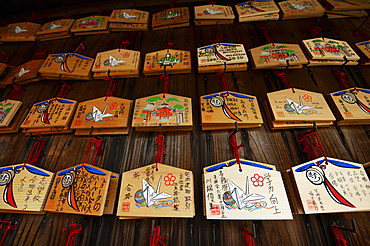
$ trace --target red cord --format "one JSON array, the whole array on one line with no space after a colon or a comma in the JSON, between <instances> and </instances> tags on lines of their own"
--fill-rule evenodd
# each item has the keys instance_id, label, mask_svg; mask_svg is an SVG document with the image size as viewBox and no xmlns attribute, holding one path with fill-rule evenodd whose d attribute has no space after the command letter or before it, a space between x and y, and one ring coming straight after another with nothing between
<instances>
[{"instance_id":1,"label":"red cord","mask_svg":"<svg viewBox=\"0 0 370 246\"><path fill-rule=\"evenodd\" d=\"M232 148L234 157L236 160L239 166L239 171L242 171L240 160L240 156L238 150L245 145L244 144L244 143L239 144L241 145L237 145L236 134L236 132L235 132L231 134L229 138L229 144Z\"/></svg>"},{"instance_id":2,"label":"red cord","mask_svg":"<svg viewBox=\"0 0 370 246\"><path fill-rule=\"evenodd\" d=\"M101 155L103 151L102 147L101 147L104 141L100 138L101 139L96 139L95 137L91 137L86 150L83 163L88 163L94 166L98 155ZM91 156L92 154L92 158ZM91 162L90 160L91 158Z\"/></svg>"},{"instance_id":3,"label":"red cord","mask_svg":"<svg viewBox=\"0 0 370 246\"><path fill-rule=\"evenodd\" d=\"M68 238L66 244L66 246L73 246L75 242L76 236L76 234L81 234L83 227L78 225L79 224L73 223L75 224L69 224L67 228L62 228L61 231L63 232L67 231L67 229L68 227L72 227L69 231Z\"/></svg>"},{"instance_id":4,"label":"red cord","mask_svg":"<svg viewBox=\"0 0 370 246\"><path fill-rule=\"evenodd\" d=\"M163 98L165 98L165 94L166 95L168 91L169 81L169 76L168 74L164 74L160 76L159 77L159 78L162 82L163 80Z\"/></svg>"},{"instance_id":5,"label":"red cord","mask_svg":"<svg viewBox=\"0 0 370 246\"><path fill-rule=\"evenodd\" d=\"M336 246L347 246L347 242L344 237L342 232L338 227L340 226L336 225L331 224L331 226L330 224L331 229L334 239Z\"/></svg>"},{"instance_id":6,"label":"red cord","mask_svg":"<svg viewBox=\"0 0 370 246\"><path fill-rule=\"evenodd\" d=\"M69 93L68 92L72 90L72 86L68 85L69 84L64 83L58 93L56 97L61 98L67 97L65 96Z\"/></svg>"},{"instance_id":7,"label":"red cord","mask_svg":"<svg viewBox=\"0 0 370 246\"><path fill-rule=\"evenodd\" d=\"M285 89L291 88L294 94L294 92L295 92L289 79L285 72L285 71L278 72L280 71L276 71L274 72L276 76L278 76L281 80Z\"/></svg>"},{"instance_id":8,"label":"red cord","mask_svg":"<svg viewBox=\"0 0 370 246\"><path fill-rule=\"evenodd\" d=\"M163 163L163 156L164 158L167 154L164 149L165 148L164 141L164 137L163 133L160 132L157 137L155 141L157 144L157 152L155 158L156 166L156 170L158 170L158 163Z\"/></svg>"},{"instance_id":9,"label":"red cord","mask_svg":"<svg viewBox=\"0 0 370 246\"><path fill-rule=\"evenodd\" d=\"M227 92L228 95L228 90L229 92L228 87L227 80L225 72L221 71L222 70L217 70L217 75L221 75L220 77L222 88L222 90Z\"/></svg>"},{"instance_id":10,"label":"red cord","mask_svg":"<svg viewBox=\"0 0 370 246\"><path fill-rule=\"evenodd\" d=\"M347 76L345 72L339 71L334 71L333 73L335 77L343 90L344 89L348 88L355 87L347 78Z\"/></svg>"},{"instance_id":11,"label":"red cord","mask_svg":"<svg viewBox=\"0 0 370 246\"><path fill-rule=\"evenodd\" d=\"M44 156L44 154L41 154L41 152L46 142L45 140L41 140L40 137L41 137L41 133L38 133L31 149L31 150L26 159L25 164L27 163L32 165L36 165L40 157Z\"/></svg>"},{"instance_id":12,"label":"red cord","mask_svg":"<svg viewBox=\"0 0 370 246\"><path fill-rule=\"evenodd\" d=\"M108 97L114 96L115 92L116 94L117 88L117 84L116 80L113 79L109 77L105 77L104 80L107 81L109 80L110 82L106 95L105 99L106 101Z\"/></svg>"},{"instance_id":13,"label":"red cord","mask_svg":"<svg viewBox=\"0 0 370 246\"><path fill-rule=\"evenodd\" d=\"M157 246L159 245L166 246L166 242L165 244L162 240L167 238L165 237L160 237L160 226L155 226L157 227L154 227L152 234L150 236L150 246Z\"/></svg>"},{"instance_id":14,"label":"red cord","mask_svg":"<svg viewBox=\"0 0 370 246\"><path fill-rule=\"evenodd\" d=\"M247 229L249 228L244 227L243 230L245 245L246 246L255 246L255 241L253 236L251 236L252 232Z\"/></svg>"}]
</instances>

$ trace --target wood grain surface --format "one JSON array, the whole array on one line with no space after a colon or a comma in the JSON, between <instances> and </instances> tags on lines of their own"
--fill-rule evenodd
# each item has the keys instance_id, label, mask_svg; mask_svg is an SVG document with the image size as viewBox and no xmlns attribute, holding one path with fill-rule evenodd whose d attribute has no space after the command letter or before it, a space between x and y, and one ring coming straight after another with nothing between
<instances>
[{"instance_id":1,"label":"wood grain surface","mask_svg":"<svg viewBox=\"0 0 370 246\"><path fill-rule=\"evenodd\" d=\"M256 245L335 245L329 225L334 222L346 227L351 227L351 219L356 219L357 233L342 231L349 245L370 245L370 212L325 214L321 215L293 215L293 221L209 221L203 216L202 175L204 167L233 158L232 151L227 141L233 130L201 131L199 96L222 91L220 78L216 73L198 74L196 68L189 74L170 75L169 93L192 98L194 129L189 132L165 132L165 149L168 155L162 161L168 165L192 170L194 175L196 216L191 219L167 218L154 220L155 224L161 226L161 236L166 236L165 242L170 246L187 245L218 246L225 245L244 246L243 227L256 228ZM81 54L92 58L99 52L118 48L123 40L129 40L128 49L140 51L143 62L146 53L167 48L168 31L176 49L191 51L192 66L197 67L196 49L211 43L217 34L222 37L221 42L242 43L247 50L268 43L260 28L268 26L269 35L274 42L299 44L301 40L312 38L310 30L315 26L317 19L311 19L275 21L267 22L236 22L232 25L204 26L195 27L193 23L188 27L141 32L113 32L109 34L78 36L64 39L41 42L15 43L5 43L0 47L12 54L8 64L18 66L27 62L38 49L46 49L49 54L72 51L83 41L86 48ZM105 215L101 217L50 213L42 215L0 214L0 219L18 221L19 227L8 234L4 245L65 245L69 233L60 231L68 223L80 223L83 227L83 233L77 235L75 245L148 245L153 219L120 220L114 215ZM302 147L297 144L296 139L305 129L271 131L266 123L259 128L241 129L237 135L237 141L245 146L238 151L242 158L275 165L282 174L288 193L288 200L292 202L292 184L287 181L289 174L283 171L307 161L307 157L300 151ZM157 132L137 132L132 128L128 135L102 136L104 152L97 160L97 166L119 174L154 162ZM328 156L360 163L370 162L370 145L369 126L333 126L318 129L318 134ZM81 163L89 140L89 136L76 136L72 134L43 135L42 139L48 140L44 149L45 156L40 159L37 166L55 172ZM280 79L274 76L273 70L254 70L248 64L248 70L241 72L226 72L229 90L257 96L264 122L268 121L262 104L266 99L266 93L283 89ZM326 94L342 89L332 73L337 67L304 67L300 69L287 70L287 74L294 87ZM158 76L144 76L141 70L139 78L118 79L118 89L115 96L132 100L163 92L163 83L159 81ZM0 135L0 162L2 166L23 162L31 149L34 137L17 133ZM322 19L318 23L325 37L347 41L352 46L363 39L353 36L353 31L363 22L364 18L341 19ZM22 101L28 109L36 102L55 97L62 84L59 80L45 80L25 85ZM104 96L109 86L109 80L69 81L73 88L66 97L80 102ZM349 79L356 87L370 88L370 66L348 66L343 68ZM153 14L168 8L168 5L140 8ZM81 8L79 15L71 16L76 19L96 13ZM190 15L194 16L194 3L184 3L177 6L189 7ZM1 89L1 101L9 95L11 88ZM362 26L361 30L370 34L370 21ZM38 22L42 24L62 16L51 16ZM101 14L107 16L111 15L112 7ZM232 5L240 2L232 1L227 4Z\"/></svg>"}]
</instances>

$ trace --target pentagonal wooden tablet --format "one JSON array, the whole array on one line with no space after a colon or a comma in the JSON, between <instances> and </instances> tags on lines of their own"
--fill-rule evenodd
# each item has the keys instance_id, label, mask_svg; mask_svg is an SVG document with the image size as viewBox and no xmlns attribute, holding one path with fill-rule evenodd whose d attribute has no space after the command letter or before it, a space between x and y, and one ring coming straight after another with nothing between
<instances>
[{"instance_id":1,"label":"pentagonal wooden tablet","mask_svg":"<svg viewBox=\"0 0 370 246\"><path fill-rule=\"evenodd\" d=\"M356 53L349 45L347 42L343 41L326 38L315 38L313 39L308 39L302 41L304 47L308 53L311 59L315 59L342 60L344 61L345 56L347 60L356 61L360 59L360 58Z\"/></svg>"},{"instance_id":2,"label":"pentagonal wooden tablet","mask_svg":"<svg viewBox=\"0 0 370 246\"><path fill-rule=\"evenodd\" d=\"M113 71L138 71L139 67L140 56L140 52L131 50L123 49L117 49L98 53L91 71L96 72L107 72L108 70Z\"/></svg>"},{"instance_id":3,"label":"pentagonal wooden tablet","mask_svg":"<svg viewBox=\"0 0 370 246\"><path fill-rule=\"evenodd\" d=\"M350 121L361 121L370 123L370 90L361 88L352 88L343 90L336 92L330 93L330 97L334 103L336 111L339 113L339 120Z\"/></svg>"},{"instance_id":4,"label":"pentagonal wooden tablet","mask_svg":"<svg viewBox=\"0 0 370 246\"><path fill-rule=\"evenodd\" d=\"M290 19L307 18L320 17L324 14L325 10L318 1L314 0L302 0L304 1L296 0L290 0L286 1L283 1L278 3L280 8L282 11L283 19Z\"/></svg>"},{"instance_id":5,"label":"pentagonal wooden tablet","mask_svg":"<svg viewBox=\"0 0 370 246\"><path fill-rule=\"evenodd\" d=\"M2 199L0 199L0 209L28 212L37 211L42 211L47 198L49 189L53 180L54 173L29 164L24 163L2 167L0 169L0 192L2 195Z\"/></svg>"},{"instance_id":6,"label":"pentagonal wooden tablet","mask_svg":"<svg viewBox=\"0 0 370 246\"><path fill-rule=\"evenodd\" d=\"M68 126L72 119L74 114L75 109L77 106L77 101L72 100L68 99L58 98L54 98L47 100L34 104L25 119L20 128L37 128L44 127L48 128L53 127L64 127Z\"/></svg>"},{"instance_id":7,"label":"pentagonal wooden tablet","mask_svg":"<svg viewBox=\"0 0 370 246\"><path fill-rule=\"evenodd\" d=\"M356 163L327 157L327 162L324 157L320 158L295 166L292 170L304 211L306 214L329 213L348 212L369 211L370 195L370 182L363 165Z\"/></svg>"},{"instance_id":8,"label":"pentagonal wooden tablet","mask_svg":"<svg viewBox=\"0 0 370 246\"><path fill-rule=\"evenodd\" d=\"M244 63L248 62L248 58L245 50L243 44L218 43L210 45L208 45L197 49L198 61L198 66L216 65L231 64L240 63Z\"/></svg>"},{"instance_id":9,"label":"pentagonal wooden tablet","mask_svg":"<svg viewBox=\"0 0 370 246\"><path fill-rule=\"evenodd\" d=\"M71 29L71 32L75 33L82 32L89 32L93 33L96 31L103 31L108 29L108 24L109 17L105 16L88 16L90 17L86 17L79 19L76 20L75 23Z\"/></svg>"},{"instance_id":10,"label":"pentagonal wooden tablet","mask_svg":"<svg viewBox=\"0 0 370 246\"><path fill-rule=\"evenodd\" d=\"M74 19L61 19L46 23L37 31L37 35L43 35L48 34L65 32L69 32L75 21Z\"/></svg>"},{"instance_id":11,"label":"pentagonal wooden tablet","mask_svg":"<svg viewBox=\"0 0 370 246\"><path fill-rule=\"evenodd\" d=\"M113 11L109 19L109 22L128 23L143 24L144 24L148 23L149 19L149 12L135 9L119 9L117 10L113 10Z\"/></svg>"},{"instance_id":12,"label":"pentagonal wooden tablet","mask_svg":"<svg viewBox=\"0 0 370 246\"><path fill-rule=\"evenodd\" d=\"M215 125L220 124L234 123L238 121L239 125L255 124L262 124L263 122L260 110L259 109L257 98L254 96L238 93L230 91L222 91L222 92L205 95L200 97L200 101L202 124L211 124Z\"/></svg>"},{"instance_id":13,"label":"pentagonal wooden tablet","mask_svg":"<svg viewBox=\"0 0 370 246\"><path fill-rule=\"evenodd\" d=\"M162 164L158 164L158 171L156 171L156 164L151 164L146 166L128 171L122 174L121 186L117 210L117 216L122 216L126 218L135 217L145 218L146 217L191 217L195 216L193 173L190 171Z\"/></svg>"},{"instance_id":14,"label":"pentagonal wooden tablet","mask_svg":"<svg viewBox=\"0 0 370 246\"><path fill-rule=\"evenodd\" d=\"M145 54L145 57L143 73L146 75L161 75L165 73L170 74L191 73L191 64L190 51L170 49L167 49L158 51Z\"/></svg>"},{"instance_id":15,"label":"pentagonal wooden tablet","mask_svg":"<svg viewBox=\"0 0 370 246\"><path fill-rule=\"evenodd\" d=\"M261 69L268 68L272 68L280 66L287 66L287 61L289 61L289 65L292 66L298 65L307 64L308 62L303 52L298 44L285 44L272 43L253 48L249 50L252 57L255 68Z\"/></svg>"},{"instance_id":16,"label":"pentagonal wooden tablet","mask_svg":"<svg viewBox=\"0 0 370 246\"><path fill-rule=\"evenodd\" d=\"M0 127L4 127L8 126L18 111L22 103L21 101L13 100L5 100L0 102Z\"/></svg>"},{"instance_id":17,"label":"pentagonal wooden tablet","mask_svg":"<svg viewBox=\"0 0 370 246\"><path fill-rule=\"evenodd\" d=\"M266 0L268 1L253 1L245 2L235 5L235 7L238 13L239 17L239 19L245 17L255 16L258 15L267 14L278 13L279 9L275 3L271 0Z\"/></svg>"},{"instance_id":18,"label":"pentagonal wooden tablet","mask_svg":"<svg viewBox=\"0 0 370 246\"><path fill-rule=\"evenodd\" d=\"M91 68L94 62L94 59L81 55L74 53L60 53L58 54L53 54L49 55L43 64L39 71L42 75L51 75L58 76L58 78L61 73L62 78L72 77L77 76L75 77L81 76L88 77L91 73Z\"/></svg>"},{"instance_id":19,"label":"pentagonal wooden tablet","mask_svg":"<svg viewBox=\"0 0 370 246\"><path fill-rule=\"evenodd\" d=\"M102 97L79 103L73 121L71 125L71 129L90 129L91 127L98 128L119 128L128 127L129 125L128 121L131 110L132 101L131 100L115 97Z\"/></svg>"},{"instance_id":20,"label":"pentagonal wooden tablet","mask_svg":"<svg viewBox=\"0 0 370 246\"><path fill-rule=\"evenodd\" d=\"M204 188L204 208L207 219L238 220L244 220L248 219L253 220L291 220L293 219L282 178L280 172L274 170L271 165L240 159L242 171L239 171L239 166L234 158L233 160L223 162L204 168L203 182Z\"/></svg>"},{"instance_id":21,"label":"pentagonal wooden tablet","mask_svg":"<svg viewBox=\"0 0 370 246\"><path fill-rule=\"evenodd\" d=\"M363 41L355 44L358 49L360 50L364 57L365 62L368 62L370 59L370 40L366 40L368 41Z\"/></svg>"},{"instance_id":22,"label":"pentagonal wooden tablet","mask_svg":"<svg viewBox=\"0 0 370 246\"><path fill-rule=\"evenodd\" d=\"M212 4L214 5L210 5L196 6L194 8L195 19L210 19L208 20L217 19L234 19L235 17L231 6L227 6Z\"/></svg>"},{"instance_id":23,"label":"pentagonal wooden tablet","mask_svg":"<svg viewBox=\"0 0 370 246\"><path fill-rule=\"evenodd\" d=\"M6 134L15 133L19 131L19 128L23 121L29 110L23 105L22 105L15 116L14 116L12 120L8 126L2 127L0 129L0 134Z\"/></svg>"},{"instance_id":24,"label":"pentagonal wooden tablet","mask_svg":"<svg viewBox=\"0 0 370 246\"><path fill-rule=\"evenodd\" d=\"M267 95L269 103L273 116L273 120L278 121L334 121L335 118L331 111L322 94L305 90L293 88L288 89L282 90L269 93Z\"/></svg>"},{"instance_id":25,"label":"pentagonal wooden tablet","mask_svg":"<svg viewBox=\"0 0 370 246\"><path fill-rule=\"evenodd\" d=\"M21 85L41 80L39 72L39 70L44 62L46 60L32 60L30 61L25 63L19 66L12 70L4 80L4 84L7 85L12 84L14 80L14 82Z\"/></svg>"},{"instance_id":26,"label":"pentagonal wooden tablet","mask_svg":"<svg viewBox=\"0 0 370 246\"><path fill-rule=\"evenodd\" d=\"M27 41L35 41L37 36L36 37L36 33L42 25L34 23L28 22L20 22L18 23L9 24L6 28L0 35L0 41L6 42Z\"/></svg>"},{"instance_id":27,"label":"pentagonal wooden tablet","mask_svg":"<svg viewBox=\"0 0 370 246\"><path fill-rule=\"evenodd\" d=\"M159 127L160 125L164 127L173 127L177 129L176 127L192 127L192 113L191 98L184 97L170 94L166 93L164 98L162 94L158 94L141 98L135 100L134 112L133 114L132 127L140 128L149 127Z\"/></svg>"},{"instance_id":28,"label":"pentagonal wooden tablet","mask_svg":"<svg viewBox=\"0 0 370 246\"><path fill-rule=\"evenodd\" d=\"M331 10L337 10L335 11L342 10L348 10L346 11L353 10L360 10L369 9L370 7L370 2L367 0L356 0L342 1L330 0L327 0L323 1L324 6Z\"/></svg>"},{"instance_id":29,"label":"pentagonal wooden tablet","mask_svg":"<svg viewBox=\"0 0 370 246\"><path fill-rule=\"evenodd\" d=\"M46 211L65 213L69 213L87 215L94 215L99 216L103 215L112 172L84 163L57 172L48 197L45 207Z\"/></svg>"},{"instance_id":30,"label":"pentagonal wooden tablet","mask_svg":"<svg viewBox=\"0 0 370 246\"><path fill-rule=\"evenodd\" d=\"M130 23L111 23L110 22L109 27L111 30L112 31L147 31L148 29L148 24L144 24Z\"/></svg>"},{"instance_id":31,"label":"pentagonal wooden tablet","mask_svg":"<svg viewBox=\"0 0 370 246\"><path fill-rule=\"evenodd\" d=\"M170 26L175 26L178 24L184 24L185 26L189 26L189 22L190 16L189 12L188 7L179 7L177 8L173 8L164 10L160 12L153 14L152 21L152 25L153 29L162 27L163 28L172 27Z\"/></svg>"}]
</instances>

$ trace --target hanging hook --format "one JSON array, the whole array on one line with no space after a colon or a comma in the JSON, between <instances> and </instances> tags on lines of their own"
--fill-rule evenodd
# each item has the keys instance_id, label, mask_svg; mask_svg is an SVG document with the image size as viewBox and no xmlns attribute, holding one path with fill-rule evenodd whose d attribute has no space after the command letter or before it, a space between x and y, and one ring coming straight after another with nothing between
<instances>
[{"instance_id":1,"label":"hanging hook","mask_svg":"<svg viewBox=\"0 0 370 246\"><path fill-rule=\"evenodd\" d=\"M158 133L162 133L162 124L160 122L159 127Z\"/></svg>"},{"instance_id":2,"label":"hanging hook","mask_svg":"<svg viewBox=\"0 0 370 246\"><path fill-rule=\"evenodd\" d=\"M110 80L114 80L113 79L110 74L110 73L111 72L109 68L107 72L107 76Z\"/></svg>"},{"instance_id":3,"label":"hanging hook","mask_svg":"<svg viewBox=\"0 0 370 246\"><path fill-rule=\"evenodd\" d=\"M289 60L286 60L286 66L284 70L284 72L288 70L290 66L290 64Z\"/></svg>"},{"instance_id":4,"label":"hanging hook","mask_svg":"<svg viewBox=\"0 0 370 246\"><path fill-rule=\"evenodd\" d=\"M344 62L344 63L339 66L335 71L336 72L343 68L349 61L346 56L343 56Z\"/></svg>"},{"instance_id":5,"label":"hanging hook","mask_svg":"<svg viewBox=\"0 0 370 246\"><path fill-rule=\"evenodd\" d=\"M239 131L238 126L238 122L235 122L235 129L232 134L235 134Z\"/></svg>"},{"instance_id":6,"label":"hanging hook","mask_svg":"<svg viewBox=\"0 0 370 246\"><path fill-rule=\"evenodd\" d=\"M223 72L225 73L226 71L227 65L225 61L224 64L224 68Z\"/></svg>"},{"instance_id":7,"label":"hanging hook","mask_svg":"<svg viewBox=\"0 0 370 246\"><path fill-rule=\"evenodd\" d=\"M367 14L365 17L365 19L359 26L359 27L354 30L354 34L355 33L368 21L369 17Z\"/></svg>"},{"instance_id":8,"label":"hanging hook","mask_svg":"<svg viewBox=\"0 0 370 246\"><path fill-rule=\"evenodd\" d=\"M89 137L92 137L93 132L94 128L94 126L91 126L89 134Z\"/></svg>"},{"instance_id":9,"label":"hanging hook","mask_svg":"<svg viewBox=\"0 0 370 246\"><path fill-rule=\"evenodd\" d=\"M343 226L339 226L336 228L343 230L353 232L353 233L357 233L357 228L356 223L354 218L351 219L352 228L348 228ZM338 223L334 221L333 223L334 225L338 225Z\"/></svg>"}]
</instances>

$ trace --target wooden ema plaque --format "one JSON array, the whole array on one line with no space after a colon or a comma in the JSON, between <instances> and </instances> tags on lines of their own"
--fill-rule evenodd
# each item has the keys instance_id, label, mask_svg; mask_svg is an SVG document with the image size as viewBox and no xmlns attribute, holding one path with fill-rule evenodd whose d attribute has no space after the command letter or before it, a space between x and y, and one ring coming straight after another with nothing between
<instances>
[{"instance_id":1,"label":"wooden ema plaque","mask_svg":"<svg viewBox=\"0 0 370 246\"><path fill-rule=\"evenodd\" d=\"M110 75L115 77L119 75L115 73L125 74L124 76L126 77L133 74L137 77L139 76L139 72L140 52L131 50L123 49L117 49L98 53L95 60L94 64L91 70L96 73L97 72L108 75L107 72L110 71Z\"/></svg>"},{"instance_id":2,"label":"wooden ema plaque","mask_svg":"<svg viewBox=\"0 0 370 246\"><path fill-rule=\"evenodd\" d=\"M237 64L244 63L248 62L248 58L245 50L243 44L218 43L198 48L197 50L198 60L198 66L220 65Z\"/></svg>"},{"instance_id":3,"label":"wooden ema plaque","mask_svg":"<svg viewBox=\"0 0 370 246\"><path fill-rule=\"evenodd\" d=\"M343 18L364 17L368 16L368 12L367 14L366 10L352 10L332 11L326 9L325 13L328 19L332 19Z\"/></svg>"},{"instance_id":4,"label":"wooden ema plaque","mask_svg":"<svg viewBox=\"0 0 370 246\"><path fill-rule=\"evenodd\" d=\"M326 162L324 157L322 157L299 165L292 168L293 175L299 194L301 204L305 214L332 213L347 212L370 211L370 182L363 165L351 162L328 157Z\"/></svg>"},{"instance_id":5,"label":"wooden ema plaque","mask_svg":"<svg viewBox=\"0 0 370 246\"><path fill-rule=\"evenodd\" d=\"M151 164L146 166L128 171L122 174L121 186L117 210L117 215L122 219L157 217L172 217L191 218L195 216L194 196L193 173L190 171L162 164L158 164L158 171L156 171L156 164Z\"/></svg>"},{"instance_id":6,"label":"wooden ema plaque","mask_svg":"<svg viewBox=\"0 0 370 246\"><path fill-rule=\"evenodd\" d=\"M61 74L61 78L66 79L91 80L91 68L94 62L94 59L81 55L74 53L61 53L59 54L53 54L49 55L43 64L39 71L42 75L50 79L59 79Z\"/></svg>"},{"instance_id":7,"label":"wooden ema plaque","mask_svg":"<svg viewBox=\"0 0 370 246\"><path fill-rule=\"evenodd\" d=\"M0 134L4 134L17 133L19 130L19 128L23 121L29 110L24 106L22 105L18 110L18 111L15 115L11 121L8 125L9 126L0 127Z\"/></svg>"},{"instance_id":8,"label":"wooden ema plaque","mask_svg":"<svg viewBox=\"0 0 370 246\"><path fill-rule=\"evenodd\" d=\"M109 213L105 213L105 209L109 210L109 212L112 212L111 206L114 206L114 197L108 195L109 192L115 193L116 192L111 185L111 179L118 179L117 175L109 171L85 163L69 168L65 169L58 172L51 187L45 207L45 211L64 213L101 216ZM111 198L109 206L105 207L107 199Z\"/></svg>"},{"instance_id":9,"label":"wooden ema plaque","mask_svg":"<svg viewBox=\"0 0 370 246\"><path fill-rule=\"evenodd\" d=\"M149 14L149 12L133 9L122 9L118 10L113 10L113 11L109 19L109 22L111 22L109 26L110 27L112 31L144 31L148 30Z\"/></svg>"},{"instance_id":10,"label":"wooden ema plaque","mask_svg":"<svg viewBox=\"0 0 370 246\"><path fill-rule=\"evenodd\" d=\"M351 61L358 61L360 58L350 46L347 42L326 38L316 38L312 39L304 40L302 42L304 47L308 53L309 57L314 60L318 59L319 60L339 60L344 62L344 57Z\"/></svg>"},{"instance_id":11,"label":"wooden ema plaque","mask_svg":"<svg viewBox=\"0 0 370 246\"><path fill-rule=\"evenodd\" d=\"M113 11L109 19L109 22L130 23L134 23L147 24L149 19L149 13L150 12L133 9L120 9L118 10L113 10Z\"/></svg>"},{"instance_id":12,"label":"wooden ema plaque","mask_svg":"<svg viewBox=\"0 0 370 246\"><path fill-rule=\"evenodd\" d=\"M20 164L12 165L0 168L0 192L2 195L2 199L0 199L0 212L6 212L37 213L42 212L48 195L49 190L53 180L54 173L48 171L32 165L24 163Z\"/></svg>"},{"instance_id":13,"label":"wooden ema plaque","mask_svg":"<svg viewBox=\"0 0 370 246\"><path fill-rule=\"evenodd\" d=\"M172 74L191 73L191 64L190 51L179 50L171 49L166 49L158 51L145 54L145 57L144 67L143 71L144 75L161 75L165 73Z\"/></svg>"},{"instance_id":14,"label":"wooden ema plaque","mask_svg":"<svg viewBox=\"0 0 370 246\"><path fill-rule=\"evenodd\" d=\"M131 100L115 97L103 97L79 103L73 121L71 125L71 129L85 129L86 135L89 135L90 130L92 127L97 130L100 129L110 129L110 132L118 131L116 134L128 134L129 128L129 122L128 122L132 106L132 102ZM93 130L93 135L97 132ZM100 130L101 133L105 131Z\"/></svg>"},{"instance_id":15,"label":"wooden ema plaque","mask_svg":"<svg viewBox=\"0 0 370 246\"><path fill-rule=\"evenodd\" d=\"M322 94L305 90L293 88L267 93L268 102L272 113L272 117L273 121L318 121L334 121L335 118L331 111Z\"/></svg>"},{"instance_id":16,"label":"wooden ema plaque","mask_svg":"<svg viewBox=\"0 0 370 246\"><path fill-rule=\"evenodd\" d=\"M19 22L21 23L17 23L9 24L6 28L0 35L0 41L5 42L10 42L29 41L35 41L37 36L36 37L36 33L42 25L38 24L37 24L29 22Z\"/></svg>"},{"instance_id":17,"label":"wooden ema plaque","mask_svg":"<svg viewBox=\"0 0 370 246\"><path fill-rule=\"evenodd\" d=\"M75 109L77 105L77 102L73 100L60 98L54 98L47 100L34 104L25 119L20 128L43 128L64 127L68 127L72 119Z\"/></svg>"},{"instance_id":18,"label":"wooden ema plaque","mask_svg":"<svg viewBox=\"0 0 370 246\"><path fill-rule=\"evenodd\" d=\"M333 111L341 125L355 123L370 124L370 89L354 88L349 89L343 90L336 92L330 94L330 98L333 104Z\"/></svg>"},{"instance_id":19,"label":"wooden ema plaque","mask_svg":"<svg viewBox=\"0 0 370 246\"><path fill-rule=\"evenodd\" d=\"M241 63L239 64L220 65L198 66L198 73L217 73L219 70L227 72L243 71L247 71L247 63Z\"/></svg>"},{"instance_id":20,"label":"wooden ema plaque","mask_svg":"<svg viewBox=\"0 0 370 246\"><path fill-rule=\"evenodd\" d=\"M265 109L267 113L266 114L268 121L270 129L273 130L293 129L298 128L310 128L314 127L313 122L307 121L274 121L272 118L272 112L270 107L267 101L265 101L264 104L264 109ZM333 121L318 121L320 122L316 122L316 126L319 127L328 127L333 125Z\"/></svg>"},{"instance_id":21,"label":"wooden ema plaque","mask_svg":"<svg viewBox=\"0 0 370 246\"><path fill-rule=\"evenodd\" d=\"M37 38L41 41L45 41L57 39L67 38L71 36L71 34L70 30L72 27L75 21L74 19L61 19L59 20L58 20L46 23L37 31Z\"/></svg>"},{"instance_id":22,"label":"wooden ema plaque","mask_svg":"<svg viewBox=\"0 0 370 246\"><path fill-rule=\"evenodd\" d=\"M13 100L5 100L0 102L0 128L3 127L7 127L10 123L18 111L22 104L22 102L21 101Z\"/></svg>"},{"instance_id":23,"label":"wooden ema plaque","mask_svg":"<svg viewBox=\"0 0 370 246\"><path fill-rule=\"evenodd\" d=\"M361 64L364 65L370 65L370 40L366 40L368 41L363 41L355 44L355 47L360 51L359 53L361 57Z\"/></svg>"},{"instance_id":24,"label":"wooden ema plaque","mask_svg":"<svg viewBox=\"0 0 370 246\"><path fill-rule=\"evenodd\" d=\"M253 61L253 65L255 69L283 69L287 67L287 61L289 61L289 67L292 66L307 64L308 62L303 52L298 44L283 44L272 43L250 49L249 52L251 56Z\"/></svg>"},{"instance_id":25,"label":"wooden ema plaque","mask_svg":"<svg viewBox=\"0 0 370 246\"><path fill-rule=\"evenodd\" d=\"M260 127L263 122L256 97L239 93L222 91L224 92L215 93L203 96L200 97L201 116L202 126L202 130L231 129L235 129L235 122L237 122L239 128Z\"/></svg>"},{"instance_id":26,"label":"wooden ema plaque","mask_svg":"<svg viewBox=\"0 0 370 246\"><path fill-rule=\"evenodd\" d=\"M309 64L306 65L309 66L343 66L341 65L350 66L354 66L359 64L358 61L348 61L347 63L343 60L344 61L336 60L315 60L309 59Z\"/></svg>"},{"instance_id":27,"label":"wooden ema plaque","mask_svg":"<svg viewBox=\"0 0 370 246\"><path fill-rule=\"evenodd\" d=\"M74 24L70 31L74 33L76 35L87 35L100 34L104 34L109 33L108 24L109 17L105 16L88 16L90 17L86 17L79 19L77 19Z\"/></svg>"},{"instance_id":28,"label":"wooden ema plaque","mask_svg":"<svg viewBox=\"0 0 370 246\"><path fill-rule=\"evenodd\" d=\"M173 8L164 10L155 14L153 14L152 21L152 26L153 30L172 28L189 26L190 15L189 12L188 7L180 7L178 8Z\"/></svg>"},{"instance_id":29,"label":"wooden ema plaque","mask_svg":"<svg viewBox=\"0 0 370 246\"><path fill-rule=\"evenodd\" d=\"M325 10L318 1L314 0L306 0L302 1L298 0L290 0L286 1L283 1L278 3L279 6L282 12L282 19L285 20L290 19L294 19L311 18L320 17L324 14Z\"/></svg>"},{"instance_id":30,"label":"wooden ema plaque","mask_svg":"<svg viewBox=\"0 0 370 246\"><path fill-rule=\"evenodd\" d=\"M192 116L192 111L191 98L184 97L170 94L167 93L163 99L163 94L158 94L142 98L136 99L135 103L132 123L132 127L135 127L137 131L157 131L161 125L161 131L176 131L180 130L187 131L191 131L193 123Z\"/></svg>"},{"instance_id":31,"label":"wooden ema plaque","mask_svg":"<svg viewBox=\"0 0 370 246\"><path fill-rule=\"evenodd\" d=\"M40 67L41 67L45 60L32 60L30 61L25 63L17 67L10 72L9 73L7 77L3 80L3 84L5 85L9 85L13 83L13 82L19 85L22 85L42 80L42 76L40 76L39 71Z\"/></svg>"},{"instance_id":32,"label":"wooden ema plaque","mask_svg":"<svg viewBox=\"0 0 370 246\"><path fill-rule=\"evenodd\" d=\"M245 2L235 5L235 7L239 16L239 22L245 22L259 20L257 21L268 20L275 20L279 19L278 11L279 12L280 11L276 4L272 0L269 0L265 1L253 1Z\"/></svg>"},{"instance_id":33,"label":"wooden ema plaque","mask_svg":"<svg viewBox=\"0 0 370 246\"><path fill-rule=\"evenodd\" d=\"M342 1L328 0L323 0L325 1L322 1L323 6L324 6L330 10L340 11L349 10L359 10L370 9L370 1L368 0L356 0Z\"/></svg>"},{"instance_id":34,"label":"wooden ema plaque","mask_svg":"<svg viewBox=\"0 0 370 246\"><path fill-rule=\"evenodd\" d=\"M203 180L204 198L204 208L207 219L230 220L291 220L293 219L282 178L280 172L276 171L274 166L252 161L240 159L242 172L239 171L239 167L235 159L223 162L204 168Z\"/></svg>"},{"instance_id":35,"label":"wooden ema plaque","mask_svg":"<svg viewBox=\"0 0 370 246\"><path fill-rule=\"evenodd\" d=\"M231 6L213 5L205 5L201 6L195 6L194 8L195 20L195 24L196 26L207 25L228 24L232 24L235 17Z\"/></svg>"}]
</instances>

